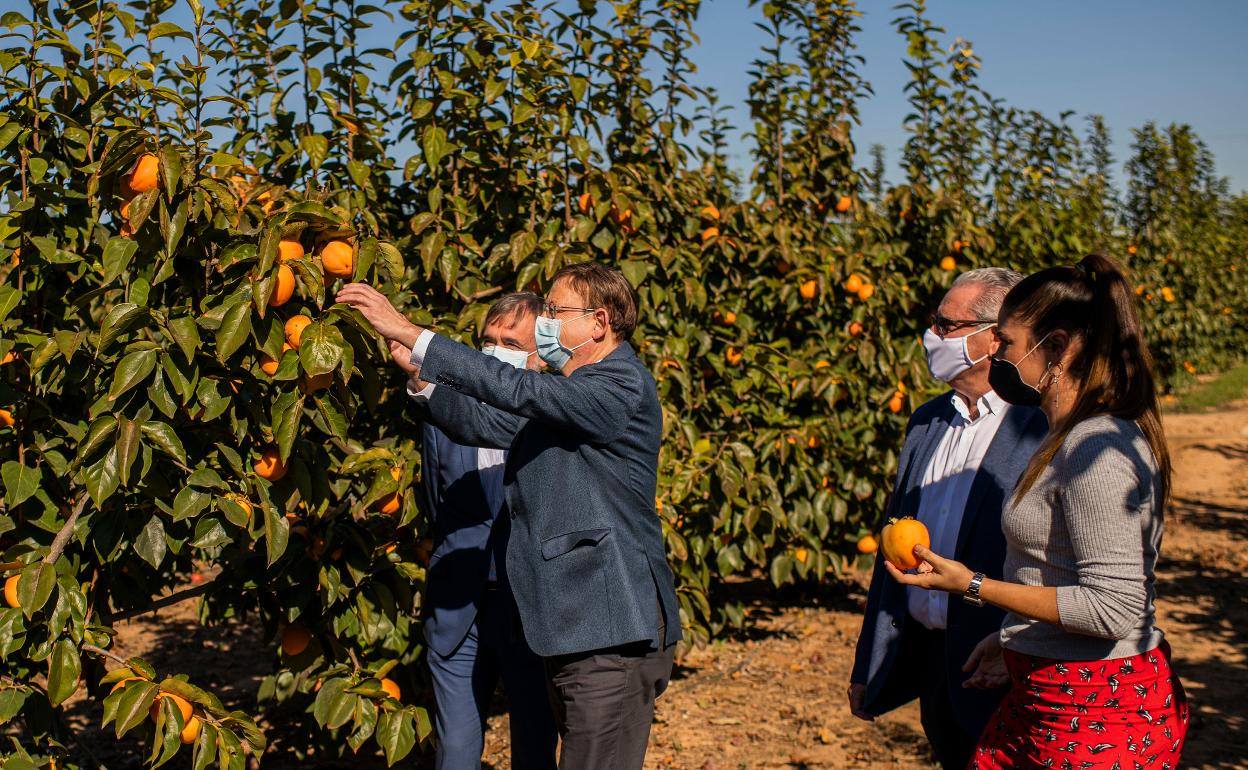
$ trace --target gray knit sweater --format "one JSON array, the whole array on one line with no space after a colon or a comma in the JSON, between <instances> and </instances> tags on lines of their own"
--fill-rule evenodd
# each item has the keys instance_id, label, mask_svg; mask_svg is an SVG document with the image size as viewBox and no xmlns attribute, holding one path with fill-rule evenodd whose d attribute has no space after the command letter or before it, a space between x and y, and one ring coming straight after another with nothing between
<instances>
[{"instance_id":1,"label":"gray knit sweater","mask_svg":"<svg viewBox=\"0 0 1248 770\"><path fill-rule=\"evenodd\" d=\"M1003 579L1021 584L1056 587L1060 626L1009 613L1004 620L1000 638L1005 648L1034 656L1065 660L1095 660L1132 656L1155 648L1163 637L1154 624L1154 571L1162 537L1161 482L1154 455L1136 422L1099 415L1075 425L1049 465L1021 501L1008 504L1001 519L1008 546Z\"/></svg>"}]
</instances>

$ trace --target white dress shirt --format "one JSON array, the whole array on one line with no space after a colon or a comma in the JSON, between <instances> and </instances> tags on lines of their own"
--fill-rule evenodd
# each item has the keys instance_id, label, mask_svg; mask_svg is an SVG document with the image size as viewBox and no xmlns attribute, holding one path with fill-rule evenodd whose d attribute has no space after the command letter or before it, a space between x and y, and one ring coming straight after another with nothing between
<instances>
[{"instance_id":1,"label":"white dress shirt","mask_svg":"<svg viewBox=\"0 0 1248 770\"><path fill-rule=\"evenodd\" d=\"M436 333L423 328L412 348L409 360L411 364L417 367L422 367L424 358ZM414 390L410 379L406 390L410 397L426 400L431 397L436 387L435 383L430 383L418 390Z\"/></svg>"},{"instance_id":2,"label":"white dress shirt","mask_svg":"<svg viewBox=\"0 0 1248 770\"><path fill-rule=\"evenodd\" d=\"M978 417L972 421L967 404L956 394L951 395L956 413L923 472L917 517L927 528L931 537L931 550L941 556L954 559L958 536L973 482L1009 405L994 392L990 391L977 402ZM907 586L908 609L911 616L927 628L937 630L946 629L949 593Z\"/></svg>"}]
</instances>

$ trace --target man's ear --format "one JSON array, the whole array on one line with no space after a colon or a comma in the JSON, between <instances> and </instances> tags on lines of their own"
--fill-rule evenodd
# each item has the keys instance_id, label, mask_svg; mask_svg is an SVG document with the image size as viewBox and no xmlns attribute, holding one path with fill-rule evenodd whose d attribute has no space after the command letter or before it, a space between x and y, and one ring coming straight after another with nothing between
<instances>
[{"instance_id":1,"label":"man's ear","mask_svg":"<svg viewBox=\"0 0 1248 770\"><path fill-rule=\"evenodd\" d=\"M602 308L599 308L594 311L595 327L593 338L597 341L601 341L606 338L611 329L608 311Z\"/></svg>"}]
</instances>

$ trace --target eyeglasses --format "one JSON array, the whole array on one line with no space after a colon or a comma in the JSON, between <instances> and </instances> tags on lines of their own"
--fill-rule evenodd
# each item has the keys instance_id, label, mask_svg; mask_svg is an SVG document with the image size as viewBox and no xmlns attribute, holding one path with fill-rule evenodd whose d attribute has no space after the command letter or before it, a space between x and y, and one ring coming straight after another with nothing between
<instances>
[{"instance_id":1,"label":"eyeglasses","mask_svg":"<svg viewBox=\"0 0 1248 770\"><path fill-rule=\"evenodd\" d=\"M928 324L936 333L942 337L963 329L978 326L984 326L996 323L996 319L949 319L935 312L929 315Z\"/></svg>"},{"instance_id":2,"label":"eyeglasses","mask_svg":"<svg viewBox=\"0 0 1248 770\"><path fill-rule=\"evenodd\" d=\"M599 308L588 307L562 306L547 302L542 303L542 313L547 316L554 317L563 312L577 312L588 313L593 312Z\"/></svg>"}]
</instances>

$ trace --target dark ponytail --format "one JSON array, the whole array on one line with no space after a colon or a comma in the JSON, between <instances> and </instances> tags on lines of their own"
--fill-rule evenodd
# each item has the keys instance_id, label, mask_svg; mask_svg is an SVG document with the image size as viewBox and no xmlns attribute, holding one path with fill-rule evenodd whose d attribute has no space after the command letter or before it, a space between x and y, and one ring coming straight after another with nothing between
<instances>
[{"instance_id":1,"label":"dark ponytail","mask_svg":"<svg viewBox=\"0 0 1248 770\"><path fill-rule=\"evenodd\" d=\"M1034 456L1019 485L1015 499L1023 497L1051 461L1074 425L1090 417L1105 414L1137 422L1152 450L1160 472L1163 509L1169 495L1171 471L1170 458L1162 428L1152 358L1143 335L1134 293L1118 263L1104 254L1092 254L1072 267L1048 268L1025 278L1005 298L999 316L1015 319L1030 327L1035 339L1040 339L1056 330L1065 330L1078 345L1066 371L1080 384L1074 407L1064 424L1055 427Z\"/></svg>"}]
</instances>

